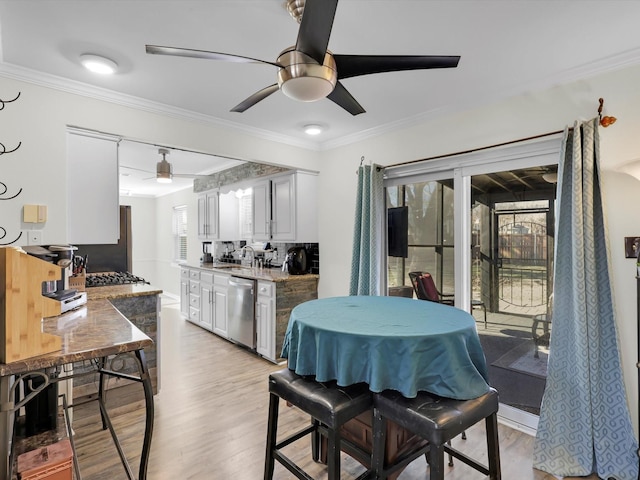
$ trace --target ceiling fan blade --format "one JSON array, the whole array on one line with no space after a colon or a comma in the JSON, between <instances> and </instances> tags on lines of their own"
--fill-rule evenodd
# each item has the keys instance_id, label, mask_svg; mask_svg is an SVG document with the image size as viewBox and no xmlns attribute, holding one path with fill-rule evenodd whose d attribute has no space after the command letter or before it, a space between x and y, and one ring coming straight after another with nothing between
<instances>
[{"instance_id":1,"label":"ceiling fan blade","mask_svg":"<svg viewBox=\"0 0 640 480\"><path fill-rule=\"evenodd\" d=\"M230 110L233 112L241 113L264 99L279 89L278 84L273 84L255 93Z\"/></svg>"},{"instance_id":2,"label":"ceiling fan blade","mask_svg":"<svg viewBox=\"0 0 640 480\"><path fill-rule=\"evenodd\" d=\"M151 171L134 167L132 167L124 165L120 165L120 168L126 169L133 170L146 173L153 173L155 172Z\"/></svg>"},{"instance_id":3,"label":"ceiling fan blade","mask_svg":"<svg viewBox=\"0 0 640 480\"><path fill-rule=\"evenodd\" d=\"M357 115L366 112L363 108L355 99L346 89L340 82L337 82L334 90L326 97L353 115Z\"/></svg>"},{"instance_id":4,"label":"ceiling fan blade","mask_svg":"<svg viewBox=\"0 0 640 480\"><path fill-rule=\"evenodd\" d=\"M173 172L172 177L181 178L195 179L198 178L204 178L208 177L207 175L191 174L178 174L174 173Z\"/></svg>"},{"instance_id":5,"label":"ceiling fan blade","mask_svg":"<svg viewBox=\"0 0 640 480\"><path fill-rule=\"evenodd\" d=\"M398 71L424 69L453 68L457 67L460 56L421 56L413 55L405 56L383 55L336 55L334 57L339 80L340 79L363 75L378 73Z\"/></svg>"},{"instance_id":6,"label":"ceiling fan blade","mask_svg":"<svg viewBox=\"0 0 640 480\"><path fill-rule=\"evenodd\" d=\"M200 50L164 46L152 45L146 45L146 53L150 54L154 54L174 56L195 58L199 58L240 63L258 63L269 64L277 67L281 67L278 63L236 55Z\"/></svg>"},{"instance_id":7,"label":"ceiling fan blade","mask_svg":"<svg viewBox=\"0 0 640 480\"><path fill-rule=\"evenodd\" d=\"M297 38L296 49L314 59L318 64L322 65L327 48L337 6L338 0L306 0Z\"/></svg>"}]
</instances>

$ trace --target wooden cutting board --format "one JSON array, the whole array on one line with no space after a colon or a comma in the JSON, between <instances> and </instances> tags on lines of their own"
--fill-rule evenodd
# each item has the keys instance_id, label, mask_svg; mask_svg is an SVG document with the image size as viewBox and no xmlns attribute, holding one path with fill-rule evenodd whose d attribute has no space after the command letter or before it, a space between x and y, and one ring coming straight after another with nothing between
<instances>
[{"instance_id":1,"label":"wooden cutting board","mask_svg":"<svg viewBox=\"0 0 640 480\"><path fill-rule=\"evenodd\" d=\"M61 337L42 332L41 322L44 317L59 315L62 307L58 301L42 296L42 282L59 280L63 272L60 267L29 255L15 247L0 247L0 303L0 362L9 363L56 351L61 348Z\"/></svg>"}]
</instances>

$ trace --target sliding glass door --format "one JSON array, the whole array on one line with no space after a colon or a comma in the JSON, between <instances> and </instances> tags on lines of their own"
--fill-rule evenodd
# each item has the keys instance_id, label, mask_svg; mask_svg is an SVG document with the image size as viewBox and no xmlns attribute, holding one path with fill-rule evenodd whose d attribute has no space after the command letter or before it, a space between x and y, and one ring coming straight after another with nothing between
<instances>
[{"instance_id":1,"label":"sliding glass door","mask_svg":"<svg viewBox=\"0 0 640 480\"><path fill-rule=\"evenodd\" d=\"M385 180L388 208L407 209L407 247L404 255L387 257L389 295L415 296L409 276L409 272L426 271L432 274L441 293L454 296L456 307L469 311L474 316L489 368L489 381L501 394L501 415L517 427L535 429L545 382L549 334L552 324L549 308L552 291L553 267L555 184L551 182L555 173L560 139L548 139L540 142L424 163L422 170L415 164L388 169Z\"/></svg>"}]
</instances>

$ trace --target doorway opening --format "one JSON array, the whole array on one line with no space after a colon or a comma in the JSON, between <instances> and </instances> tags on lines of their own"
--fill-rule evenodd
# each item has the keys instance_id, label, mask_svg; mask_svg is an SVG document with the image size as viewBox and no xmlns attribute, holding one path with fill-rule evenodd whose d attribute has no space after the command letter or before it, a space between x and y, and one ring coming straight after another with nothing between
<instances>
[{"instance_id":1,"label":"doorway opening","mask_svg":"<svg viewBox=\"0 0 640 480\"><path fill-rule=\"evenodd\" d=\"M470 226L471 246L469 254L470 274L463 281L455 276L456 251L461 246L454 242L453 234L457 210L454 206L454 179L440 179L387 187L387 208L408 207L408 245L406 257L387 257L387 274L389 293L416 297L408 273L415 271L425 271L431 273L440 292L449 297L453 296L457 282L470 280L471 306L469 310L476 320L489 371L489 381L500 393L501 403L516 410L538 415L545 385L549 335L552 323L549 298L552 293L555 207L556 185L544 180L557 171L557 165L546 165L470 175Z\"/></svg>"}]
</instances>

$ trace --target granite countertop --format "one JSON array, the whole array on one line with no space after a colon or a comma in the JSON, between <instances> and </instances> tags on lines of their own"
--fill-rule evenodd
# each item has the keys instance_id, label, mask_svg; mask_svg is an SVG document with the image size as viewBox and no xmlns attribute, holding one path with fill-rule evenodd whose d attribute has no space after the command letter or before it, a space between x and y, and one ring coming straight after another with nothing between
<instances>
[{"instance_id":1,"label":"granite countertop","mask_svg":"<svg viewBox=\"0 0 640 480\"><path fill-rule=\"evenodd\" d=\"M213 271L219 273L227 273L234 276L277 282L304 280L312 278L319 279L319 274L292 275L283 271L279 268L255 268L243 266L238 264L220 263L205 263L197 266L187 266L190 268L197 268L204 270Z\"/></svg>"},{"instance_id":2,"label":"granite countertop","mask_svg":"<svg viewBox=\"0 0 640 480\"><path fill-rule=\"evenodd\" d=\"M83 306L55 317L50 317L43 320L43 331L52 334L62 337L62 348L58 351L6 364L0 364L0 376L12 375L94 358L138 350L152 345L153 341L130 322L106 299L97 299L89 302Z\"/></svg>"},{"instance_id":3,"label":"granite countertop","mask_svg":"<svg viewBox=\"0 0 640 480\"><path fill-rule=\"evenodd\" d=\"M162 290L146 284L127 284L125 285L102 286L86 288L87 298L88 301L102 299L108 299L140 296L161 294Z\"/></svg>"}]
</instances>

